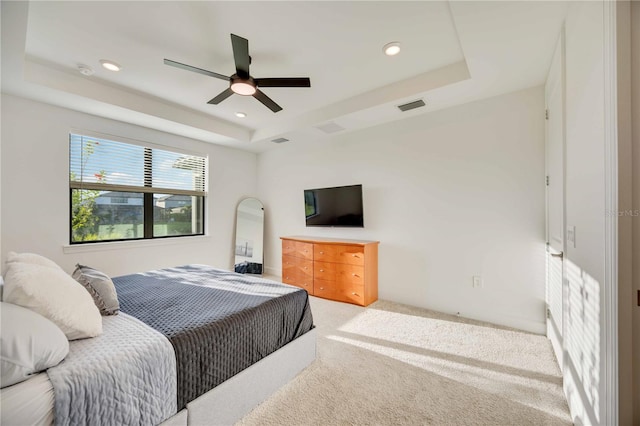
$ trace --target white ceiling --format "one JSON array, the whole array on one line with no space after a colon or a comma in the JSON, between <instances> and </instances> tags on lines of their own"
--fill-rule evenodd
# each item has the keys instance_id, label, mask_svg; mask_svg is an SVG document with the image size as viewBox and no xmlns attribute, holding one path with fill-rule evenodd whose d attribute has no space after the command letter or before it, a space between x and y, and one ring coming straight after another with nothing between
<instances>
[{"instance_id":1,"label":"white ceiling","mask_svg":"<svg viewBox=\"0 0 640 426\"><path fill-rule=\"evenodd\" d=\"M316 127L334 122L346 132L532 86L543 84L568 5L563 2L437 2L433 1L339 2L217 2L154 1L140 2L45 2L2 2L2 91L102 116L203 140L258 152L279 147L270 140L281 136L292 140L287 143L314 143L328 135ZM227 75L234 74L230 32L248 39L252 58L251 73L254 77L311 77L311 88L263 88L264 92L284 108L275 114L253 98L234 95L216 106L206 102L229 86L225 81L164 65L165 58ZM422 97L428 106L402 114L395 106ZM402 53L392 58L382 54L382 45L393 40L402 42ZM101 59L111 59L124 67L119 73L106 71L98 64ZM76 70L80 63L94 68L95 74L87 78ZM235 111L247 112L247 119L235 118Z\"/></svg>"}]
</instances>

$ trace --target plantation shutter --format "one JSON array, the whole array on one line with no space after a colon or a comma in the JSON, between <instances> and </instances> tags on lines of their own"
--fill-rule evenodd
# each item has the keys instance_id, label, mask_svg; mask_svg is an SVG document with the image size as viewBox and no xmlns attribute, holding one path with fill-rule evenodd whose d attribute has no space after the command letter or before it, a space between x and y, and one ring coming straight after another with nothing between
<instances>
[{"instance_id":1,"label":"plantation shutter","mask_svg":"<svg viewBox=\"0 0 640 426\"><path fill-rule=\"evenodd\" d=\"M70 188L106 191L122 191L152 193L165 193L179 195L206 196L206 171L207 157L182 153L167 150L76 134L70 134Z\"/></svg>"}]
</instances>

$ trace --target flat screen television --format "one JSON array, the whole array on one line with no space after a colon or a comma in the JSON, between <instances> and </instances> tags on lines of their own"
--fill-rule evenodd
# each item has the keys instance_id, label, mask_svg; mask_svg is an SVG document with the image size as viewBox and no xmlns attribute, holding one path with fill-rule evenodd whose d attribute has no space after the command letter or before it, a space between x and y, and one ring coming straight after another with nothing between
<instances>
[{"instance_id":1,"label":"flat screen television","mask_svg":"<svg viewBox=\"0 0 640 426\"><path fill-rule=\"evenodd\" d=\"M304 190L306 226L311 227L363 227L363 216L362 185L339 186L337 187L312 189Z\"/></svg>"}]
</instances>

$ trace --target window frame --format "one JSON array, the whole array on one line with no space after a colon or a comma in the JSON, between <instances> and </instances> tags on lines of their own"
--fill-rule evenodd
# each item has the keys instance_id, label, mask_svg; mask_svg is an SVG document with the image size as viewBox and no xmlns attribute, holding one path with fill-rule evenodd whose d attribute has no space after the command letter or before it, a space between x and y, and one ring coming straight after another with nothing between
<instances>
[{"instance_id":1,"label":"window frame","mask_svg":"<svg viewBox=\"0 0 640 426\"><path fill-rule=\"evenodd\" d=\"M176 239L186 237L201 237L207 235L207 215L209 156L205 154L171 146L166 146L128 138L78 129L70 129L69 134L68 149L69 167L68 172L69 192L68 233L70 246L79 246L106 243L133 242L156 240ZM120 192L142 194L143 204L143 236L136 238L102 239L85 241L73 241L73 191L92 189L91 185L78 184L71 180L71 140L73 135L144 147L144 160L143 165L144 185L138 187L126 185L112 185L112 190ZM202 157L204 161L204 190L201 195L185 194L185 192L194 192L177 189L163 188L158 187L156 191L149 191L149 188L154 189L151 180L151 173L153 162L153 150L167 151L182 155ZM195 233L172 235L154 236L154 194L183 195L189 195L193 197L192 205L200 204L201 214L201 232ZM98 189L104 191L105 187Z\"/></svg>"}]
</instances>

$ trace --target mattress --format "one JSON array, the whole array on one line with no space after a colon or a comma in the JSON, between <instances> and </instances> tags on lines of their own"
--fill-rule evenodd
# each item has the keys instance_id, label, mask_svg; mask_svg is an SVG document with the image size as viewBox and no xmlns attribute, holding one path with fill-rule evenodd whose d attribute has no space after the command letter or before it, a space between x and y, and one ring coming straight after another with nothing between
<instances>
[{"instance_id":1,"label":"mattress","mask_svg":"<svg viewBox=\"0 0 640 426\"><path fill-rule=\"evenodd\" d=\"M313 321L308 302L308 295L305 290L261 278L245 276L203 265L188 265L112 278L117 290L121 311L135 317L165 335L173 345L176 357L178 411L191 401L312 329Z\"/></svg>"},{"instance_id":2,"label":"mattress","mask_svg":"<svg viewBox=\"0 0 640 426\"><path fill-rule=\"evenodd\" d=\"M53 424L54 418L54 393L53 386L48 377L47 373L42 372L27 380L2 389L1 394L2 405L0 413L0 424L9 426L12 425L49 425Z\"/></svg>"}]
</instances>

